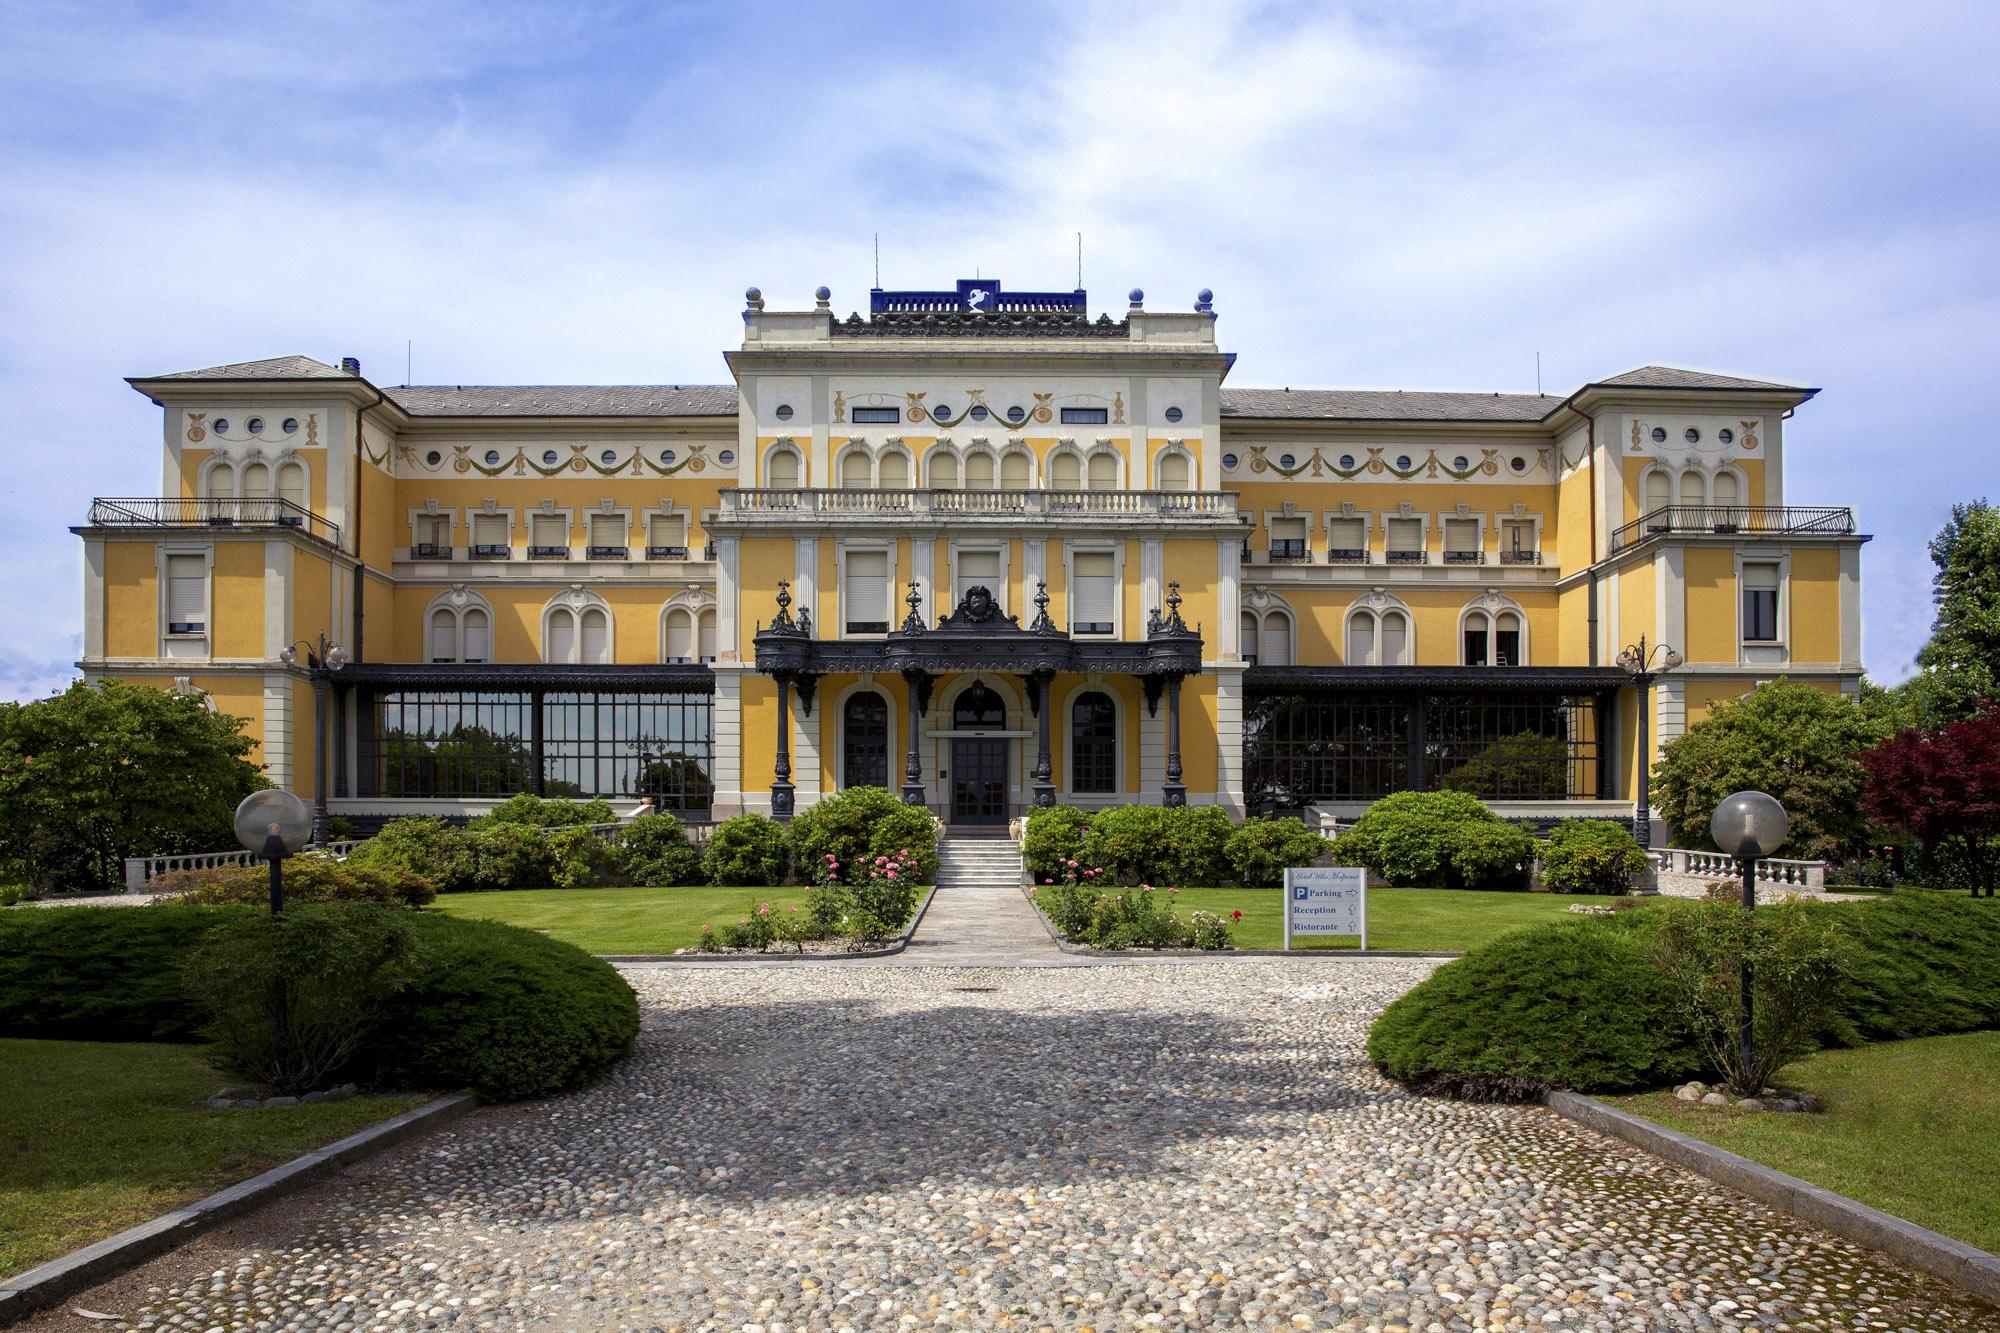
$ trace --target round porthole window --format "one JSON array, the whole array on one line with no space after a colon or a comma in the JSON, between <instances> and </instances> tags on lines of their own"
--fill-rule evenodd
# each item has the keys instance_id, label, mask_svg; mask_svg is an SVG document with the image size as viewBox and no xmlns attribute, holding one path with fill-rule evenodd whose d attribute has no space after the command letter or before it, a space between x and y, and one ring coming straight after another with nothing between
<instances>
[{"instance_id":1,"label":"round porthole window","mask_svg":"<svg viewBox=\"0 0 2000 1333\"><path fill-rule=\"evenodd\" d=\"M1684 432L1684 439L1691 444L1698 443L1701 437L1701 433L1698 429L1690 427Z\"/></svg>"},{"instance_id":2,"label":"round porthole window","mask_svg":"<svg viewBox=\"0 0 2000 1333\"><path fill-rule=\"evenodd\" d=\"M988 419L990 415L989 411L984 405L974 405L970 410L969 414L973 420L984 421Z\"/></svg>"},{"instance_id":3,"label":"round porthole window","mask_svg":"<svg viewBox=\"0 0 2000 1333\"><path fill-rule=\"evenodd\" d=\"M1178 424L1183 420L1183 410L1177 406L1173 406L1166 409L1165 418L1168 422Z\"/></svg>"},{"instance_id":4,"label":"round porthole window","mask_svg":"<svg viewBox=\"0 0 2000 1333\"><path fill-rule=\"evenodd\" d=\"M1406 471L1410 470L1412 463L1411 456L1406 455L1399 455L1395 465L1398 470Z\"/></svg>"},{"instance_id":5,"label":"round porthole window","mask_svg":"<svg viewBox=\"0 0 2000 1333\"><path fill-rule=\"evenodd\" d=\"M1018 424L1024 421L1026 417L1025 409L1017 405L1010 407L1007 411L1007 418L1010 422Z\"/></svg>"},{"instance_id":6,"label":"round porthole window","mask_svg":"<svg viewBox=\"0 0 2000 1333\"><path fill-rule=\"evenodd\" d=\"M259 417L251 417L246 423L246 429L253 434L261 434L264 427L263 419Z\"/></svg>"},{"instance_id":7,"label":"round porthole window","mask_svg":"<svg viewBox=\"0 0 2000 1333\"><path fill-rule=\"evenodd\" d=\"M498 450L488 450L483 458L487 466L497 466L501 460L501 456Z\"/></svg>"},{"instance_id":8,"label":"round porthole window","mask_svg":"<svg viewBox=\"0 0 2000 1333\"><path fill-rule=\"evenodd\" d=\"M541 456L541 460L544 466L556 466L559 456L556 450L550 449L544 451Z\"/></svg>"},{"instance_id":9,"label":"round porthole window","mask_svg":"<svg viewBox=\"0 0 2000 1333\"><path fill-rule=\"evenodd\" d=\"M1734 431L1729 428L1723 428L1718 431L1718 440L1723 444L1729 444L1734 442L1735 436Z\"/></svg>"},{"instance_id":10,"label":"round porthole window","mask_svg":"<svg viewBox=\"0 0 2000 1333\"><path fill-rule=\"evenodd\" d=\"M1455 470L1462 472L1468 471L1470 467L1469 458L1463 454L1455 457L1453 466Z\"/></svg>"},{"instance_id":11,"label":"round porthole window","mask_svg":"<svg viewBox=\"0 0 2000 1333\"><path fill-rule=\"evenodd\" d=\"M940 403L932 409L932 417L941 424L950 421L951 412L948 405Z\"/></svg>"},{"instance_id":12,"label":"round porthole window","mask_svg":"<svg viewBox=\"0 0 2000 1333\"><path fill-rule=\"evenodd\" d=\"M718 458L719 463L724 466L729 466L734 464L736 460L736 456L733 450L725 449L719 453Z\"/></svg>"},{"instance_id":13,"label":"round porthole window","mask_svg":"<svg viewBox=\"0 0 2000 1333\"><path fill-rule=\"evenodd\" d=\"M1655 427L1651 432L1651 437L1654 442L1659 443L1664 443L1667 438L1667 433L1665 429L1660 427Z\"/></svg>"},{"instance_id":14,"label":"round porthole window","mask_svg":"<svg viewBox=\"0 0 2000 1333\"><path fill-rule=\"evenodd\" d=\"M600 463L607 467L614 465L617 455L613 450L607 449L600 453Z\"/></svg>"},{"instance_id":15,"label":"round porthole window","mask_svg":"<svg viewBox=\"0 0 2000 1333\"><path fill-rule=\"evenodd\" d=\"M781 421L787 421L791 420L794 414L794 409L788 404L782 404L777 407L775 413L777 419Z\"/></svg>"},{"instance_id":16,"label":"round porthole window","mask_svg":"<svg viewBox=\"0 0 2000 1333\"><path fill-rule=\"evenodd\" d=\"M1528 459L1519 455L1510 460L1510 466L1513 471L1517 473L1525 472L1528 466Z\"/></svg>"},{"instance_id":17,"label":"round porthole window","mask_svg":"<svg viewBox=\"0 0 2000 1333\"><path fill-rule=\"evenodd\" d=\"M220 435L226 433L230 426L230 421L226 418L217 418L213 423L213 429L216 434Z\"/></svg>"},{"instance_id":18,"label":"round porthole window","mask_svg":"<svg viewBox=\"0 0 2000 1333\"><path fill-rule=\"evenodd\" d=\"M299 422L297 418L286 418L282 423L282 430L287 435L295 434L299 427Z\"/></svg>"},{"instance_id":19,"label":"round porthole window","mask_svg":"<svg viewBox=\"0 0 2000 1333\"><path fill-rule=\"evenodd\" d=\"M671 465L676 461L677 455L676 450L668 449L662 451L660 457L662 465Z\"/></svg>"},{"instance_id":20,"label":"round porthole window","mask_svg":"<svg viewBox=\"0 0 2000 1333\"><path fill-rule=\"evenodd\" d=\"M1296 460L1294 455L1288 453L1281 455L1278 465L1282 468L1291 468L1296 466Z\"/></svg>"},{"instance_id":21,"label":"round porthole window","mask_svg":"<svg viewBox=\"0 0 2000 1333\"><path fill-rule=\"evenodd\" d=\"M1353 455L1349 454L1342 454L1338 461L1338 465L1341 470L1352 471L1355 466L1355 460Z\"/></svg>"},{"instance_id":22,"label":"round porthole window","mask_svg":"<svg viewBox=\"0 0 2000 1333\"><path fill-rule=\"evenodd\" d=\"M1223 456L1222 461L1223 467L1228 470L1233 470L1237 468L1240 460L1236 454L1230 453Z\"/></svg>"},{"instance_id":23,"label":"round porthole window","mask_svg":"<svg viewBox=\"0 0 2000 1333\"><path fill-rule=\"evenodd\" d=\"M425 457L427 465L434 467L438 466L442 460L440 452L433 450L427 453Z\"/></svg>"}]
</instances>

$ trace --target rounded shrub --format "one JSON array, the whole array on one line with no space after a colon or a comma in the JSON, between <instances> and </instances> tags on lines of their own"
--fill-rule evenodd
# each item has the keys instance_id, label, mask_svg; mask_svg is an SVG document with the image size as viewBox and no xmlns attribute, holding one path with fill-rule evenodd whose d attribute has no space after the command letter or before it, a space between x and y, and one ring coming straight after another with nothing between
<instances>
[{"instance_id":1,"label":"rounded shrub","mask_svg":"<svg viewBox=\"0 0 2000 1333\"><path fill-rule=\"evenodd\" d=\"M810 871L827 864L838 865L837 877L844 883L857 884L864 878L863 866L875 857L907 852L914 858L924 882L936 875L936 822L926 810L905 804L898 795L883 787L850 787L826 796L795 816L786 830L792 864Z\"/></svg>"},{"instance_id":2,"label":"rounded shrub","mask_svg":"<svg viewBox=\"0 0 2000 1333\"><path fill-rule=\"evenodd\" d=\"M624 827L620 841L624 875L632 884L647 886L687 886L701 884L704 879L699 851L689 843L684 825L672 814L656 813L637 817Z\"/></svg>"},{"instance_id":3,"label":"rounded shrub","mask_svg":"<svg viewBox=\"0 0 2000 1333\"><path fill-rule=\"evenodd\" d=\"M141 907L51 907L0 912L0 1036L103 1041L198 1041L204 1021L202 1009L184 985L183 964L201 940L222 923L247 919L251 909L162 903Z\"/></svg>"},{"instance_id":4,"label":"rounded shrub","mask_svg":"<svg viewBox=\"0 0 2000 1333\"><path fill-rule=\"evenodd\" d=\"M1153 862L1140 868L1141 881L1185 887L1214 886L1227 882L1231 874L1225 848L1236 827L1226 812L1216 806L1186 806L1162 810L1161 837Z\"/></svg>"},{"instance_id":5,"label":"rounded shrub","mask_svg":"<svg viewBox=\"0 0 2000 1333\"><path fill-rule=\"evenodd\" d=\"M1473 796L1459 791L1401 792L1377 801L1334 843L1333 858L1337 864L1366 866L1395 887L1526 887L1525 870L1517 874L1511 865L1522 845L1519 839L1493 830L1511 828ZM1522 863L1533 853L1531 839ZM1499 876L1500 883L1489 882L1487 876Z\"/></svg>"},{"instance_id":6,"label":"rounded shrub","mask_svg":"<svg viewBox=\"0 0 2000 1333\"><path fill-rule=\"evenodd\" d=\"M435 900L437 881L395 860L357 861L319 853L306 853L285 859L281 876L286 904L341 903L372 903L385 905L424 906ZM269 871L266 862L249 865L174 872L155 877L147 886L155 892L174 895L184 903L266 905L269 901Z\"/></svg>"},{"instance_id":7,"label":"rounded shrub","mask_svg":"<svg viewBox=\"0 0 2000 1333\"><path fill-rule=\"evenodd\" d=\"M1077 858L1100 866L1120 882L1135 885L1146 879L1155 868L1164 842L1167 811L1159 806L1128 805L1098 811L1091 815L1085 841L1085 856Z\"/></svg>"},{"instance_id":8,"label":"rounded shrub","mask_svg":"<svg viewBox=\"0 0 2000 1333\"><path fill-rule=\"evenodd\" d=\"M441 891L450 892L465 888L458 864L460 831L441 819L428 816L408 816L387 821L376 834L351 850L347 857L350 864L392 865L431 879Z\"/></svg>"},{"instance_id":9,"label":"rounded shrub","mask_svg":"<svg viewBox=\"0 0 2000 1333\"><path fill-rule=\"evenodd\" d=\"M598 1079L630 1051L640 1024L635 993L614 968L573 945L500 923L426 913L414 919L418 963L410 982L388 999L369 1056L375 1081L387 1086L419 1088L470 1087L492 1101L553 1095Z\"/></svg>"},{"instance_id":10,"label":"rounded shrub","mask_svg":"<svg viewBox=\"0 0 2000 1333\"><path fill-rule=\"evenodd\" d=\"M585 801L542 798L529 793L520 793L500 803L487 813L472 821L472 825L509 824L543 828L616 823L618 815L604 798L593 798Z\"/></svg>"},{"instance_id":11,"label":"rounded shrub","mask_svg":"<svg viewBox=\"0 0 2000 1333\"><path fill-rule=\"evenodd\" d=\"M1225 845L1224 854L1235 881L1245 887L1275 887L1281 885L1284 869L1309 866L1329 848L1330 842L1294 816L1254 817L1246 820L1231 833Z\"/></svg>"},{"instance_id":12,"label":"rounded shrub","mask_svg":"<svg viewBox=\"0 0 2000 1333\"><path fill-rule=\"evenodd\" d=\"M1368 1057L1385 1073L1419 1090L1475 1100L1530 1100L1555 1087L1587 1092L1654 1087L1701 1072L1701 1061L1661 965L1642 912L1511 931L1443 967L1387 1008L1370 1031Z\"/></svg>"},{"instance_id":13,"label":"rounded shrub","mask_svg":"<svg viewBox=\"0 0 2000 1333\"><path fill-rule=\"evenodd\" d=\"M703 857L704 872L711 883L727 886L761 886L783 884L788 861L785 828L777 822L761 814L743 814L724 821L712 832Z\"/></svg>"},{"instance_id":14,"label":"rounded shrub","mask_svg":"<svg viewBox=\"0 0 2000 1333\"><path fill-rule=\"evenodd\" d=\"M1552 829L1540 849L1542 886L1550 891L1571 894L1623 894L1631 890L1634 878L1643 874L1648 866L1646 854L1630 831L1620 824L1606 820L1564 820Z\"/></svg>"},{"instance_id":15,"label":"rounded shrub","mask_svg":"<svg viewBox=\"0 0 2000 1333\"><path fill-rule=\"evenodd\" d=\"M1023 842L1023 850L1030 874L1037 883L1056 877L1066 861L1083 859L1090 819L1083 811L1067 806L1033 808L1028 816Z\"/></svg>"}]
</instances>

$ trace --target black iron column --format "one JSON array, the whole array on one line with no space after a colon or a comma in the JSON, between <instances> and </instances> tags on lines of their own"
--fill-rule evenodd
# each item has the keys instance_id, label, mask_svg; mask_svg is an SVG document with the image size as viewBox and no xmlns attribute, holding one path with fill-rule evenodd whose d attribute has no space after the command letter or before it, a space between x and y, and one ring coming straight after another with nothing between
<instances>
[{"instance_id":1,"label":"black iron column","mask_svg":"<svg viewBox=\"0 0 2000 1333\"><path fill-rule=\"evenodd\" d=\"M328 717L330 689L328 668L323 663L314 666L311 671L314 699L315 758L312 846L323 849L328 839L329 819L327 803L328 774L330 766Z\"/></svg>"},{"instance_id":2,"label":"black iron column","mask_svg":"<svg viewBox=\"0 0 2000 1333\"><path fill-rule=\"evenodd\" d=\"M926 806L926 793L924 787L919 735L921 722L921 693L924 677L922 672L904 672L908 700L907 717L907 744L904 777L901 793L904 804L921 807Z\"/></svg>"},{"instance_id":3,"label":"black iron column","mask_svg":"<svg viewBox=\"0 0 2000 1333\"><path fill-rule=\"evenodd\" d=\"M774 778L771 788L771 807L772 817L779 820L788 820L793 816L795 805L795 788L791 781L789 700L790 678L788 673L780 672L775 674L777 693L777 736Z\"/></svg>"},{"instance_id":4,"label":"black iron column","mask_svg":"<svg viewBox=\"0 0 2000 1333\"><path fill-rule=\"evenodd\" d=\"M1186 788L1182 781L1183 771L1180 744L1180 699L1181 675L1169 674L1166 678L1167 704L1167 747L1165 781L1163 788L1163 806L1172 808L1186 805Z\"/></svg>"},{"instance_id":5,"label":"black iron column","mask_svg":"<svg viewBox=\"0 0 2000 1333\"><path fill-rule=\"evenodd\" d=\"M1651 688L1655 677L1647 672L1634 676L1638 691L1639 708L1637 752L1638 763L1637 796L1634 818L1634 834L1641 847L1651 851L1650 800L1650 770L1652 759L1650 704Z\"/></svg>"},{"instance_id":6,"label":"black iron column","mask_svg":"<svg viewBox=\"0 0 2000 1333\"><path fill-rule=\"evenodd\" d=\"M1038 717L1038 753L1034 770L1033 805L1039 808L1053 807L1056 803L1050 747L1050 688L1053 678L1052 673L1037 671L1031 677L1034 701Z\"/></svg>"}]
</instances>

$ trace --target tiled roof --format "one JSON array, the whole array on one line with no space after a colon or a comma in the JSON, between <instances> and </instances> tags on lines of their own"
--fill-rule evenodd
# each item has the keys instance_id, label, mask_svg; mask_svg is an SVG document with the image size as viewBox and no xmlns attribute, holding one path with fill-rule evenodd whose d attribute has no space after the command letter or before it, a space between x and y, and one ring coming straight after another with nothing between
<instances>
[{"instance_id":1,"label":"tiled roof","mask_svg":"<svg viewBox=\"0 0 2000 1333\"><path fill-rule=\"evenodd\" d=\"M1748 379L1661 365L1648 365L1596 382L1602 386L1622 387L1766 390L1803 390L1804 386Z\"/></svg>"},{"instance_id":2,"label":"tiled roof","mask_svg":"<svg viewBox=\"0 0 2000 1333\"><path fill-rule=\"evenodd\" d=\"M293 379L354 378L340 369L302 354L247 362L226 364L202 369L170 373L152 377L164 380L280 380Z\"/></svg>"},{"instance_id":3,"label":"tiled roof","mask_svg":"<svg viewBox=\"0 0 2000 1333\"><path fill-rule=\"evenodd\" d=\"M737 412L737 391L734 385L626 385L604 386L559 385L555 386L421 386L385 389L386 395L412 417L694 417L731 416Z\"/></svg>"},{"instance_id":4,"label":"tiled roof","mask_svg":"<svg viewBox=\"0 0 2000 1333\"><path fill-rule=\"evenodd\" d=\"M1281 419L1535 422L1542 420L1565 400L1552 395L1382 390L1224 389L1221 394L1222 417Z\"/></svg>"}]
</instances>

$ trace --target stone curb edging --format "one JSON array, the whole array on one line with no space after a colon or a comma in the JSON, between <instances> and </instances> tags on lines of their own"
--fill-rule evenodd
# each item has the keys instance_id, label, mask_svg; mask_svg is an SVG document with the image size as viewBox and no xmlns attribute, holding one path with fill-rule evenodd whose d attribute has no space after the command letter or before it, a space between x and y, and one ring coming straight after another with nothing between
<instances>
[{"instance_id":1,"label":"stone curb edging","mask_svg":"<svg viewBox=\"0 0 2000 1333\"><path fill-rule=\"evenodd\" d=\"M627 963L659 963L709 965L747 962L819 963L876 958L900 953L906 949L923 919L937 891L933 884L918 905L909 924L899 936L882 945L863 950L838 953L775 953L771 952L655 955L596 955L603 961L614 964Z\"/></svg>"},{"instance_id":2,"label":"stone curb edging","mask_svg":"<svg viewBox=\"0 0 2000 1333\"><path fill-rule=\"evenodd\" d=\"M1034 896L1024 885L1023 895L1058 948L1066 953L1093 958L1114 959L1182 958L1221 962L1250 958L1279 958L1286 959L1317 958L1340 959L1424 958L1450 960L1464 956L1456 952L1397 950L1345 950L1323 949L1302 950L1238 949L1208 950L1184 949L1099 949L1065 940Z\"/></svg>"},{"instance_id":3,"label":"stone curb edging","mask_svg":"<svg viewBox=\"0 0 2000 1333\"><path fill-rule=\"evenodd\" d=\"M1914 1268L1964 1288L1991 1302L2000 1303L2000 1257L1704 1142L1589 1097L1556 1090L1542 1099L1549 1109L1571 1121L1626 1142L1824 1230L1886 1254Z\"/></svg>"},{"instance_id":4,"label":"stone curb edging","mask_svg":"<svg viewBox=\"0 0 2000 1333\"><path fill-rule=\"evenodd\" d=\"M453 1120L480 1105L479 1098L467 1092L438 1098L212 1194L54 1260L0 1280L0 1328L13 1323L173 1249L209 1229L280 1196L337 1167L361 1160L404 1140Z\"/></svg>"}]
</instances>

